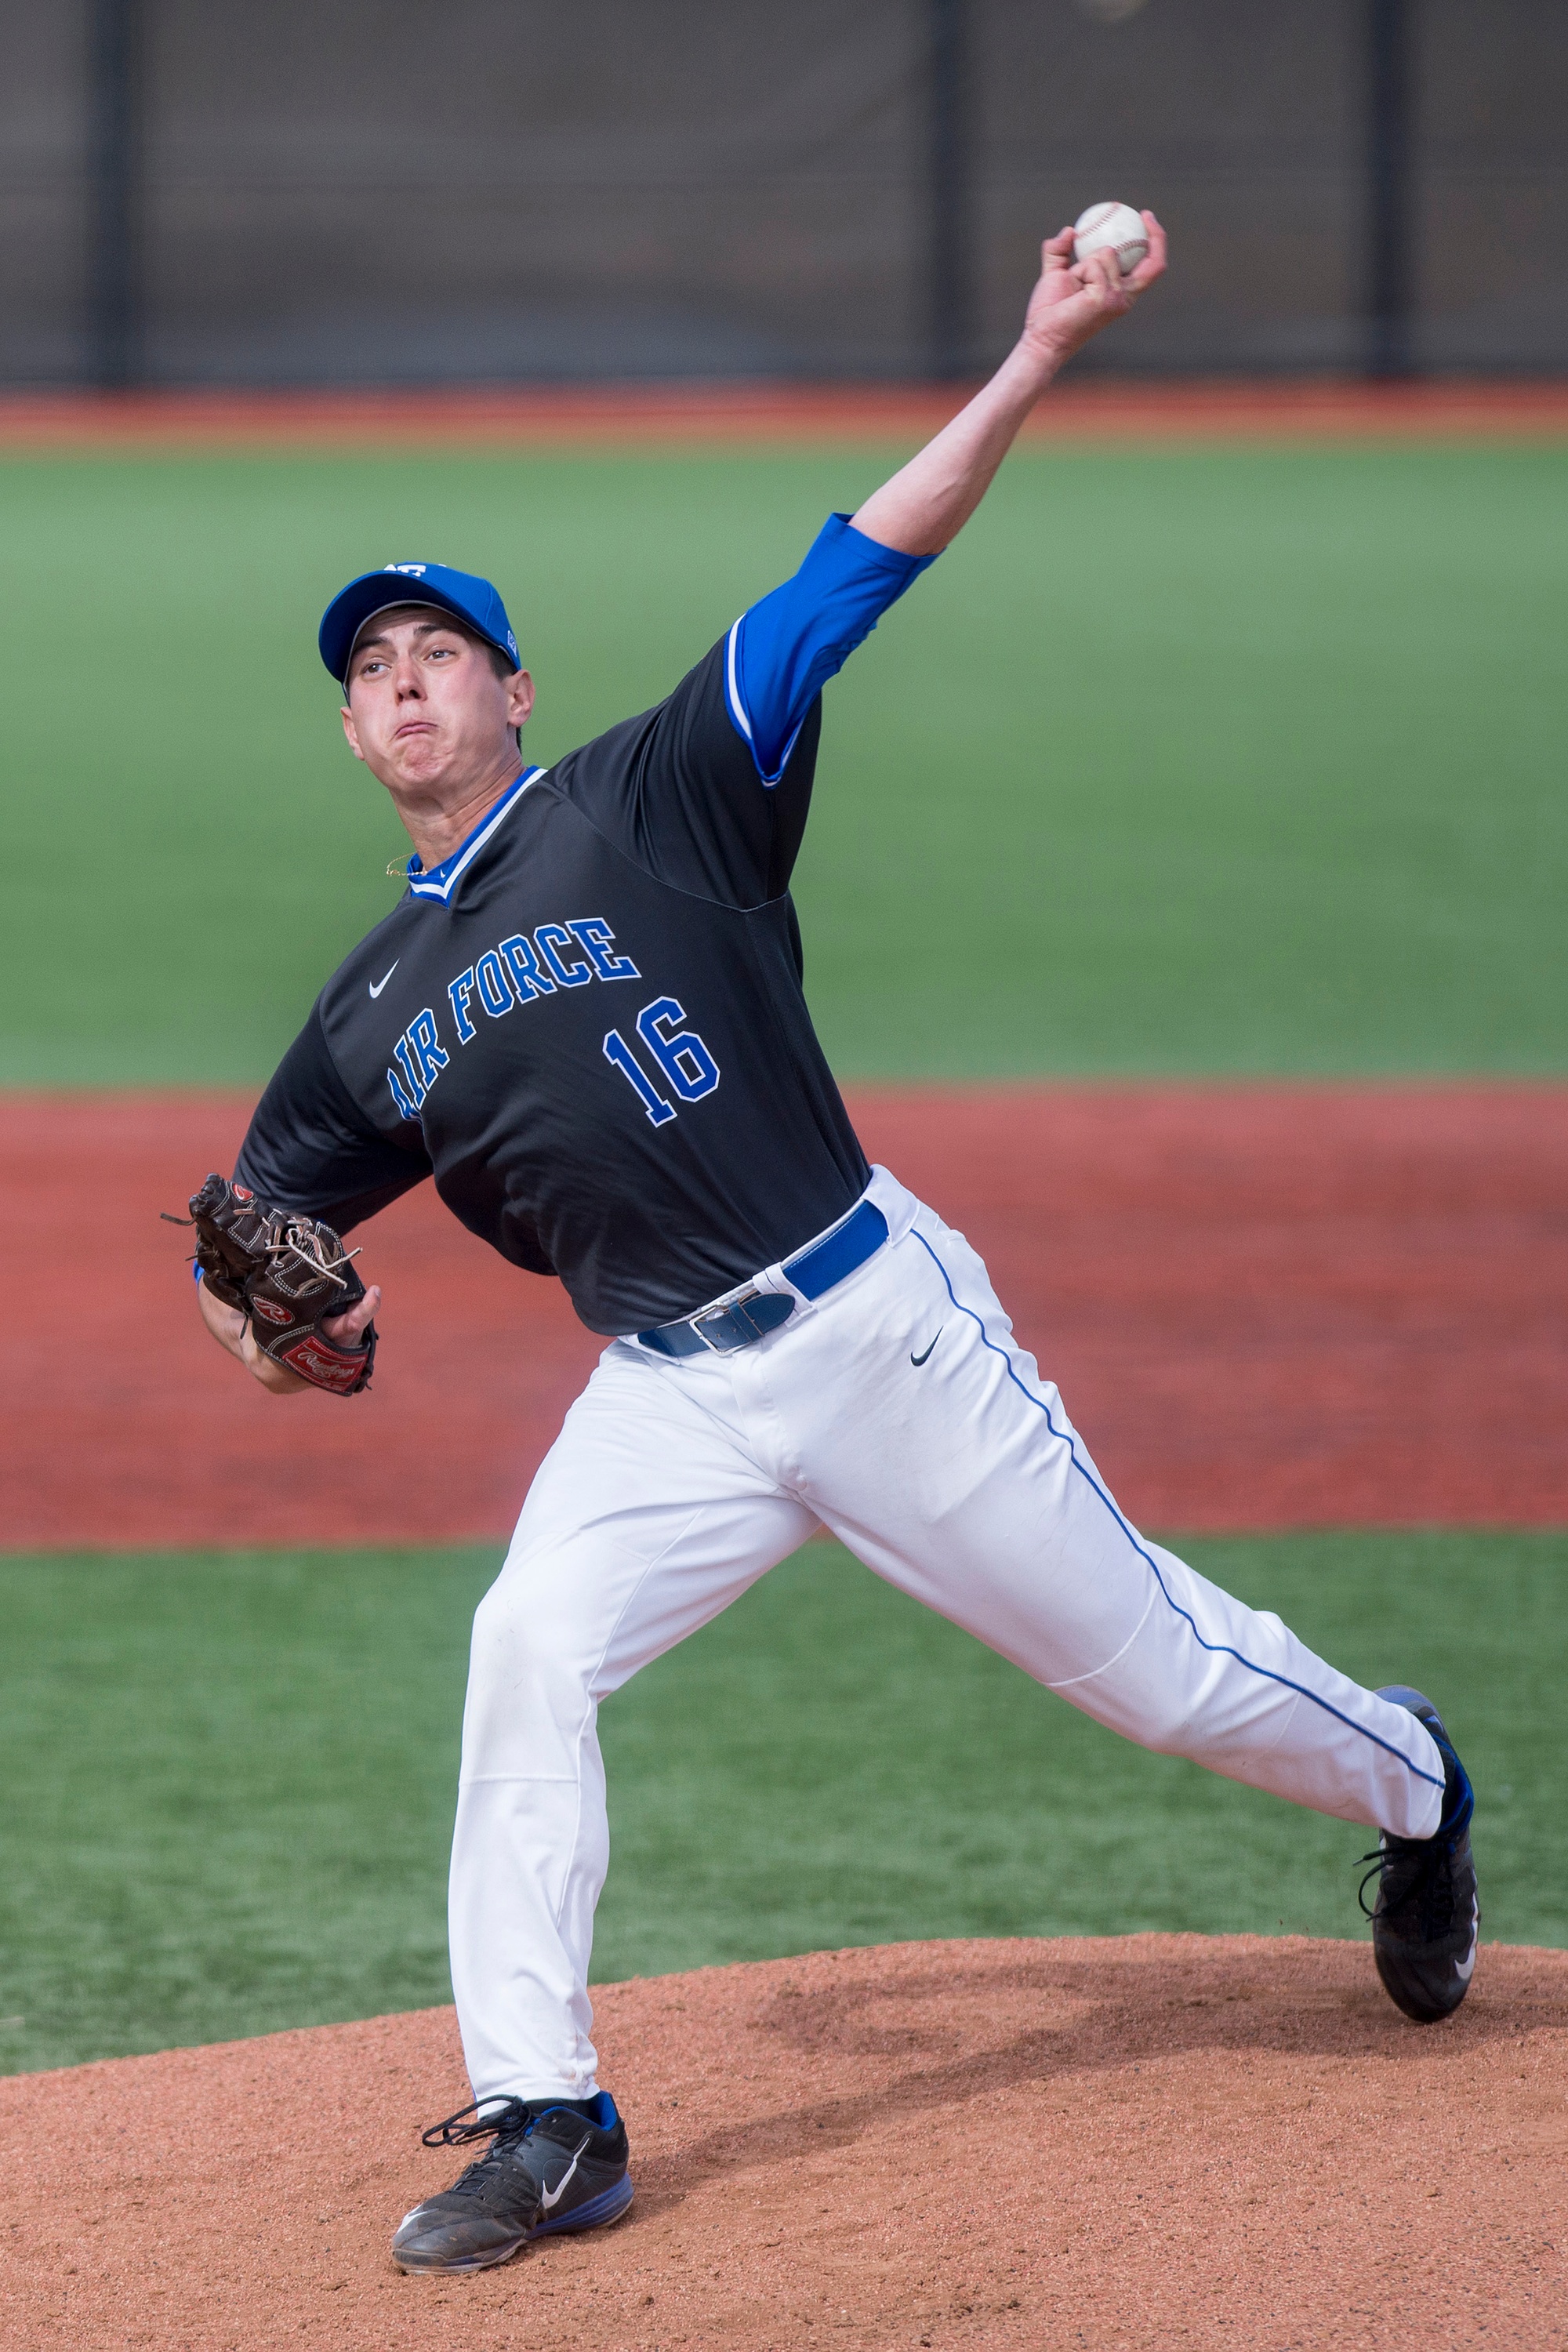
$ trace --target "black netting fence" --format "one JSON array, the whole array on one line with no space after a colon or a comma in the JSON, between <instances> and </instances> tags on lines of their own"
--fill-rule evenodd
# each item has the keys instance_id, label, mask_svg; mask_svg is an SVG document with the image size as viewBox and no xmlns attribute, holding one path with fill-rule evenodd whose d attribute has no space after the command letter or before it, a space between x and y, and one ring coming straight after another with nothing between
<instances>
[{"instance_id":1,"label":"black netting fence","mask_svg":"<svg viewBox=\"0 0 1568 2352\"><path fill-rule=\"evenodd\" d=\"M114 379L263 383L655 376L896 377L979 369L1006 344L1041 234L1104 194L1154 205L1173 231L1180 271L1094 363L1120 371L1358 370L1371 354L1437 371L1556 371L1568 365L1568 12L1555 0L56 0L47 11L0 0L7 69L0 86L0 377L14 383Z\"/></svg>"}]
</instances>

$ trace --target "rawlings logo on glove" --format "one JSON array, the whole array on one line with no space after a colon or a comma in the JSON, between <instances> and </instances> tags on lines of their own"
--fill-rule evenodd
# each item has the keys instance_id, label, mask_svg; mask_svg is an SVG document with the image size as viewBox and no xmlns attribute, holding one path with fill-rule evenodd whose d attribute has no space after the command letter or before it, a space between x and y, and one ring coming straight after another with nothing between
<instances>
[{"instance_id":1,"label":"rawlings logo on glove","mask_svg":"<svg viewBox=\"0 0 1568 2352\"><path fill-rule=\"evenodd\" d=\"M220 1301L247 1314L259 1350L317 1387L342 1396L356 1393L369 1385L376 1347L375 1327L367 1324L358 1345L342 1347L322 1330L322 1323L353 1308L365 1297L365 1288L337 1234L323 1223L271 1210L248 1190L213 1173L188 1204L198 1239L195 1257L205 1286Z\"/></svg>"}]
</instances>

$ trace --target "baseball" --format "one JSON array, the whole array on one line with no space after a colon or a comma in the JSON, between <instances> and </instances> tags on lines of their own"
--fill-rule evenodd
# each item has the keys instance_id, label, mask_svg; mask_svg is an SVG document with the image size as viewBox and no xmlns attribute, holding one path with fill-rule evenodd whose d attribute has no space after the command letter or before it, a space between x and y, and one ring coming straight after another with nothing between
<instances>
[{"instance_id":1,"label":"baseball","mask_svg":"<svg viewBox=\"0 0 1568 2352\"><path fill-rule=\"evenodd\" d=\"M1127 277L1145 257L1149 248L1148 231L1140 214L1123 202L1109 201L1093 205L1083 213L1075 224L1074 259L1080 263L1096 252L1113 250L1122 276Z\"/></svg>"}]
</instances>

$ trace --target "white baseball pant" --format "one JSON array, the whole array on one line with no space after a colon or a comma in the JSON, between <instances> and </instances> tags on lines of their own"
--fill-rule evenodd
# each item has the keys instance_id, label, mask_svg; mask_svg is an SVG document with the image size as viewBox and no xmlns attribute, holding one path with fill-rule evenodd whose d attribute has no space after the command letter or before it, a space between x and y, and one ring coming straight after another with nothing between
<instances>
[{"instance_id":1,"label":"white baseball pant","mask_svg":"<svg viewBox=\"0 0 1568 2352\"><path fill-rule=\"evenodd\" d=\"M643 1665L703 1625L823 1525L874 1571L962 1626L1072 1705L1133 1740L1331 1815L1408 1837L1432 1834L1440 1820L1444 1766L1425 1727L1316 1658L1274 1614L1251 1611L1135 1531L1119 1512L1050 1385L1018 1348L978 1255L880 1168L868 1190L889 1225L889 1242L854 1274L749 1349L671 1361L623 1340L609 1345L531 1486L503 1569L476 1614L450 1882L451 1978L474 2095L584 2097L597 2086L586 1971L609 1846L596 1707ZM792 1288L775 1266L763 1286Z\"/></svg>"}]
</instances>

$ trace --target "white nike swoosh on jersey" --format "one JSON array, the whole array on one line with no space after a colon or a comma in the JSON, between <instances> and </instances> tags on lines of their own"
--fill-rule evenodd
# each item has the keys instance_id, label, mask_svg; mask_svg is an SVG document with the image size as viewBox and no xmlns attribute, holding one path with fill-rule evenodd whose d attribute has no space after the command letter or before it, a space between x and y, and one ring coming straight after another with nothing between
<instances>
[{"instance_id":1,"label":"white nike swoosh on jersey","mask_svg":"<svg viewBox=\"0 0 1568 2352\"><path fill-rule=\"evenodd\" d=\"M369 996L374 1000L377 999L396 968L398 958L379 982L368 984Z\"/></svg>"},{"instance_id":2,"label":"white nike swoosh on jersey","mask_svg":"<svg viewBox=\"0 0 1568 2352\"><path fill-rule=\"evenodd\" d=\"M541 2206L542 2210L548 2212L557 2204L574 2174L580 2158L589 2144L589 2136L585 2137L574 2156L571 2163L552 2190L542 2190Z\"/></svg>"}]
</instances>

